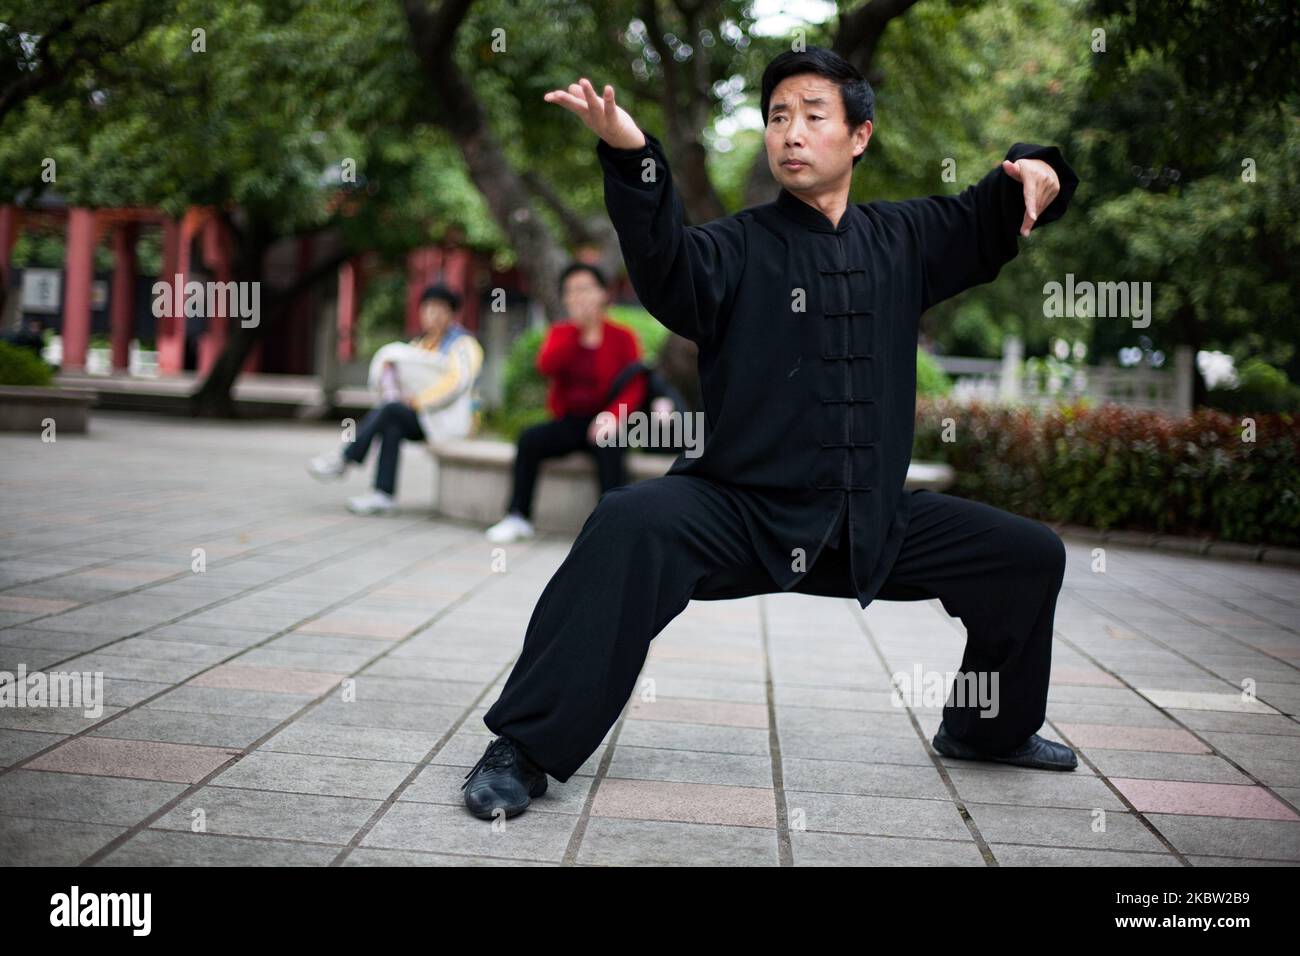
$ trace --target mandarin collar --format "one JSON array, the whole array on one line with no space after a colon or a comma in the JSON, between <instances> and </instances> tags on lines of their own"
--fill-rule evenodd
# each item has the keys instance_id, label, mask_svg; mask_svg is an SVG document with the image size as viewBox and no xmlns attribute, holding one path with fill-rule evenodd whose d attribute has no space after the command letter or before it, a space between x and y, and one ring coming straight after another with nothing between
<instances>
[{"instance_id":1,"label":"mandarin collar","mask_svg":"<svg viewBox=\"0 0 1300 956\"><path fill-rule=\"evenodd\" d=\"M782 186L776 199L777 207L797 222L814 231L837 233L844 232L848 226L853 207L852 201L848 203L837 227L833 225L827 216Z\"/></svg>"}]
</instances>

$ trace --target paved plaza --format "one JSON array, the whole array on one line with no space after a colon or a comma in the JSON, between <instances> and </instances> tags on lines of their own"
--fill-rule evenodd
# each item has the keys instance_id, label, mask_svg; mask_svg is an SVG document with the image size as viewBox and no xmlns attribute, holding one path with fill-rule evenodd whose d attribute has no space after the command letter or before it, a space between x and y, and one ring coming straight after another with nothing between
<instances>
[{"instance_id":1,"label":"paved plaza","mask_svg":"<svg viewBox=\"0 0 1300 956\"><path fill-rule=\"evenodd\" d=\"M0 436L0 670L102 672L102 712L34 705L0 708L0 864L269 865L1174 865L1300 862L1300 570L1108 545L1104 574L1094 570L1094 542L1066 537L1069 560L1058 608L1046 736L1075 747L1081 766L1069 774L940 759L929 746L941 709L933 699L893 704L890 675L954 672L961 660L965 629L935 601L873 604L782 594L725 602L695 602L655 640L637 689L619 721L579 773L500 827L469 816L458 787L491 738L481 719L508 676L536 599L573 540L550 535L494 553L479 527L431 518L432 460L415 444L403 456L398 516L354 517L342 505L366 480L320 486L307 477L302 461L336 442L337 429L320 423L203 421L95 411L89 435Z\"/></svg>"}]
</instances>

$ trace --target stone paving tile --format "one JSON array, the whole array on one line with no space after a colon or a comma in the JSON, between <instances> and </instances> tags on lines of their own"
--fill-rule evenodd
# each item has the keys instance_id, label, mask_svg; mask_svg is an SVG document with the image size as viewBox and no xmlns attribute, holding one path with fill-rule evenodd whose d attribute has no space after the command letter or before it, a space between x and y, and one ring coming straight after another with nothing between
<instances>
[{"instance_id":1,"label":"stone paving tile","mask_svg":"<svg viewBox=\"0 0 1300 956\"><path fill-rule=\"evenodd\" d=\"M1053 666L1051 678L1053 690L1059 685L1074 685L1108 687L1123 687L1122 682L1113 676L1099 669L1092 667L1061 667Z\"/></svg>"},{"instance_id":2,"label":"stone paving tile","mask_svg":"<svg viewBox=\"0 0 1300 956\"><path fill-rule=\"evenodd\" d=\"M29 770L20 768L0 776L0 813L31 817L126 826L134 825L186 788L180 783Z\"/></svg>"},{"instance_id":3,"label":"stone paving tile","mask_svg":"<svg viewBox=\"0 0 1300 956\"><path fill-rule=\"evenodd\" d=\"M1136 809L1143 813L1162 813L1300 822L1300 815L1261 787L1235 785L1111 777L1111 783L1118 788Z\"/></svg>"},{"instance_id":4,"label":"stone paving tile","mask_svg":"<svg viewBox=\"0 0 1300 956\"><path fill-rule=\"evenodd\" d=\"M606 777L690 783L708 783L744 787L772 787L771 763L768 756L649 748L628 746L620 739Z\"/></svg>"},{"instance_id":5,"label":"stone paving tile","mask_svg":"<svg viewBox=\"0 0 1300 956\"><path fill-rule=\"evenodd\" d=\"M106 676L103 681L103 700L105 705L126 708L131 708L150 698L168 691L173 688L174 684L163 682L130 680L110 677Z\"/></svg>"},{"instance_id":6,"label":"stone paving tile","mask_svg":"<svg viewBox=\"0 0 1300 956\"><path fill-rule=\"evenodd\" d=\"M207 664L188 661L170 661L110 655L103 649L68 660L61 664L60 669L92 672L102 672L105 676L135 680L166 683L178 683L184 681L205 668Z\"/></svg>"},{"instance_id":7,"label":"stone paving tile","mask_svg":"<svg viewBox=\"0 0 1300 956\"><path fill-rule=\"evenodd\" d=\"M220 665L188 681L189 686L317 696L337 687L346 675L346 671L330 672L255 663L247 653L237 661Z\"/></svg>"},{"instance_id":8,"label":"stone paving tile","mask_svg":"<svg viewBox=\"0 0 1300 956\"><path fill-rule=\"evenodd\" d=\"M88 651L105 643L106 639L100 636L64 631L54 631L25 627L16 627L0 631L0 648L11 647L63 651L62 657L71 657Z\"/></svg>"},{"instance_id":9,"label":"stone paving tile","mask_svg":"<svg viewBox=\"0 0 1300 956\"><path fill-rule=\"evenodd\" d=\"M146 829L135 834L96 864L105 867L128 866L160 867L167 866L210 866L233 867L264 866L328 866L341 850L339 846L166 830Z\"/></svg>"},{"instance_id":10,"label":"stone paving tile","mask_svg":"<svg viewBox=\"0 0 1300 956\"><path fill-rule=\"evenodd\" d=\"M1148 813L1147 818L1180 852L1205 856L1296 861L1300 861L1300 823L1283 821L1222 818L1217 817Z\"/></svg>"},{"instance_id":11,"label":"stone paving tile","mask_svg":"<svg viewBox=\"0 0 1300 956\"><path fill-rule=\"evenodd\" d=\"M43 733L30 731L6 730L0 732L0 767L12 765L67 738L64 734Z\"/></svg>"},{"instance_id":12,"label":"stone paving tile","mask_svg":"<svg viewBox=\"0 0 1300 956\"><path fill-rule=\"evenodd\" d=\"M344 701L333 695L298 719L302 725L308 725L320 723L341 726L384 728L399 730L444 732L465 712L463 707L430 703L422 704L376 700ZM471 764L477 761L479 754L475 754Z\"/></svg>"},{"instance_id":13,"label":"stone paving tile","mask_svg":"<svg viewBox=\"0 0 1300 956\"><path fill-rule=\"evenodd\" d=\"M1168 852L1160 853L1142 853L1060 847L1043 847L994 843L989 846L1001 866L1092 867L1177 867L1182 865L1174 854Z\"/></svg>"},{"instance_id":14,"label":"stone paving tile","mask_svg":"<svg viewBox=\"0 0 1300 956\"><path fill-rule=\"evenodd\" d=\"M1289 736L1300 736L1300 722L1283 715L1274 716L1246 715L1232 713L1171 709L1168 714L1181 723L1198 732L1203 730L1236 733L1256 733Z\"/></svg>"},{"instance_id":15,"label":"stone paving tile","mask_svg":"<svg viewBox=\"0 0 1300 956\"><path fill-rule=\"evenodd\" d=\"M380 805L381 801L338 796L255 790L208 785L185 798L174 808L151 824L152 828L193 832L193 824L201 818L206 833L342 844L351 839Z\"/></svg>"},{"instance_id":16,"label":"stone paving tile","mask_svg":"<svg viewBox=\"0 0 1300 956\"><path fill-rule=\"evenodd\" d=\"M779 860L775 831L763 828L602 817L591 817L576 861L581 865L628 866L776 866Z\"/></svg>"},{"instance_id":17,"label":"stone paving tile","mask_svg":"<svg viewBox=\"0 0 1300 956\"><path fill-rule=\"evenodd\" d=\"M0 670L16 674L21 666L28 672L47 669L62 670L67 669L58 665L69 657L69 652L63 649L5 645L0 647Z\"/></svg>"},{"instance_id":18,"label":"stone paving tile","mask_svg":"<svg viewBox=\"0 0 1300 956\"><path fill-rule=\"evenodd\" d=\"M286 753L259 750L248 755L222 772L213 782L218 786L375 799L383 799L389 796L414 768L415 764L367 759Z\"/></svg>"},{"instance_id":19,"label":"stone paving tile","mask_svg":"<svg viewBox=\"0 0 1300 956\"><path fill-rule=\"evenodd\" d=\"M434 701L447 706L459 705L463 708L483 694L484 683L456 681L419 680L404 678L379 677L363 673L354 678L357 700L410 704L423 704Z\"/></svg>"},{"instance_id":20,"label":"stone paving tile","mask_svg":"<svg viewBox=\"0 0 1300 956\"><path fill-rule=\"evenodd\" d=\"M75 606L81 602L37 597L15 592L0 595L0 611L29 612L33 614L50 614L59 612Z\"/></svg>"},{"instance_id":21,"label":"stone paving tile","mask_svg":"<svg viewBox=\"0 0 1300 956\"><path fill-rule=\"evenodd\" d=\"M755 787L649 780L607 778L600 782L591 810L592 816L721 824L751 827L776 827L776 811L773 790Z\"/></svg>"},{"instance_id":22,"label":"stone paving tile","mask_svg":"<svg viewBox=\"0 0 1300 956\"><path fill-rule=\"evenodd\" d=\"M260 749L266 751L401 762L409 764L418 763L433 747L442 734L435 730L418 731L298 722L288 726L263 744Z\"/></svg>"},{"instance_id":23,"label":"stone paving tile","mask_svg":"<svg viewBox=\"0 0 1300 956\"><path fill-rule=\"evenodd\" d=\"M368 657L394 649L390 642L361 637L311 634L296 631L284 634L269 641L264 647L269 650L324 653L366 652Z\"/></svg>"},{"instance_id":24,"label":"stone paving tile","mask_svg":"<svg viewBox=\"0 0 1300 956\"><path fill-rule=\"evenodd\" d=\"M1174 708L1192 710L1201 710L1255 714L1276 714L1277 710L1256 699L1245 699L1240 692L1215 693L1209 692L1189 692L1173 690L1148 688L1139 688L1140 692L1155 705L1166 710Z\"/></svg>"},{"instance_id":25,"label":"stone paving tile","mask_svg":"<svg viewBox=\"0 0 1300 956\"><path fill-rule=\"evenodd\" d=\"M147 636L140 636L114 642L103 647L98 653L109 656L176 662L190 662L211 665L237 652L224 646L177 640L160 640Z\"/></svg>"},{"instance_id":26,"label":"stone paving tile","mask_svg":"<svg viewBox=\"0 0 1300 956\"><path fill-rule=\"evenodd\" d=\"M629 705L628 720L678 722L740 727L763 728L768 727L767 706L763 704L691 699L679 699L660 697L651 703L634 698Z\"/></svg>"},{"instance_id":27,"label":"stone paving tile","mask_svg":"<svg viewBox=\"0 0 1300 956\"><path fill-rule=\"evenodd\" d=\"M226 646L236 648L245 648L261 642L276 633L276 629L254 628L238 628L228 624L212 623L200 625L189 620L152 629L145 634L149 639L159 641L176 640L188 643L196 643Z\"/></svg>"},{"instance_id":28,"label":"stone paving tile","mask_svg":"<svg viewBox=\"0 0 1300 956\"><path fill-rule=\"evenodd\" d=\"M781 735L782 756L871 763L900 764L931 766L932 761L923 742L917 738L872 737L850 734L823 734L808 732L790 732Z\"/></svg>"},{"instance_id":29,"label":"stone paving tile","mask_svg":"<svg viewBox=\"0 0 1300 956\"><path fill-rule=\"evenodd\" d=\"M1056 808L1015 807L967 802L966 807L985 840L990 843L1012 843L1087 849L1126 850L1157 853L1166 851L1164 847L1131 813L1103 809L1104 817L1095 809L1087 808L1060 809ZM1096 829L1104 822L1105 830Z\"/></svg>"},{"instance_id":30,"label":"stone paving tile","mask_svg":"<svg viewBox=\"0 0 1300 956\"><path fill-rule=\"evenodd\" d=\"M417 626L415 622L360 616L350 613L333 613L310 621L299 626L294 630L305 633L371 637L389 640L397 640L408 635Z\"/></svg>"},{"instance_id":31,"label":"stone paving tile","mask_svg":"<svg viewBox=\"0 0 1300 956\"><path fill-rule=\"evenodd\" d=\"M783 785L788 790L922 798L943 800L949 798L949 793L933 766L911 766L783 757Z\"/></svg>"},{"instance_id":32,"label":"stone paving tile","mask_svg":"<svg viewBox=\"0 0 1300 956\"><path fill-rule=\"evenodd\" d=\"M777 710L777 725L779 734L783 736L790 733L817 734L821 733L838 735L857 734L872 737L890 737L914 740L916 733L909 715L901 710L894 713L854 710L839 710L823 708L787 706Z\"/></svg>"},{"instance_id":33,"label":"stone paving tile","mask_svg":"<svg viewBox=\"0 0 1300 956\"><path fill-rule=\"evenodd\" d=\"M795 829L797 822L808 831L869 834L883 836L921 837L962 841L971 835L951 801L859 795L816 793L786 789L787 812L791 828Z\"/></svg>"},{"instance_id":34,"label":"stone paving tile","mask_svg":"<svg viewBox=\"0 0 1300 956\"><path fill-rule=\"evenodd\" d=\"M309 652L263 646L246 650L238 656L237 663L242 666L282 670L292 670L298 673L314 672L344 675L350 675L364 667L379 651L363 652Z\"/></svg>"},{"instance_id":35,"label":"stone paving tile","mask_svg":"<svg viewBox=\"0 0 1300 956\"><path fill-rule=\"evenodd\" d=\"M1180 728L1130 726L1057 721L1057 726L1075 746L1086 749L1095 748L1115 750L1137 750L1176 753L1210 753L1210 748L1189 732Z\"/></svg>"},{"instance_id":36,"label":"stone paving tile","mask_svg":"<svg viewBox=\"0 0 1300 956\"><path fill-rule=\"evenodd\" d=\"M887 690L868 691L855 688L842 688L789 684L775 686L774 697L778 707L791 706L820 707L836 709L850 709L891 713L898 711L891 702L891 693Z\"/></svg>"},{"instance_id":37,"label":"stone paving tile","mask_svg":"<svg viewBox=\"0 0 1300 956\"><path fill-rule=\"evenodd\" d=\"M957 866L981 867L987 865L974 841L935 840L799 831L790 833L793 861L796 866Z\"/></svg>"},{"instance_id":38,"label":"stone paving tile","mask_svg":"<svg viewBox=\"0 0 1300 956\"><path fill-rule=\"evenodd\" d=\"M1121 777L1160 780L1249 785L1252 781L1223 758L1212 754L1189 754L1097 749L1090 748L1087 752L1088 759L1095 763L1103 774L1109 777Z\"/></svg>"},{"instance_id":39,"label":"stone paving tile","mask_svg":"<svg viewBox=\"0 0 1300 956\"><path fill-rule=\"evenodd\" d=\"M0 866L76 866L125 831L127 827L9 815L0 811Z\"/></svg>"},{"instance_id":40,"label":"stone paving tile","mask_svg":"<svg viewBox=\"0 0 1300 956\"><path fill-rule=\"evenodd\" d=\"M89 736L197 745L242 750L273 729L280 721L269 717L247 717L223 714L193 713L159 710L141 707L126 712L90 732Z\"/></svg>"},{"instance_id":41,"label":"stone paving tile","mask_svg":"<svg viewBox=\"0 0 1300 956\"><path fill-rule=\"evenodd\" d=\"M552 813L527 814L495 824L469 815L463 807L404 801L398 801L390 806L382 817L360 842L362 847L461 853L479 856L561 862L579 817L575 815Z\"/></svg>"},{"instance_id":42,"label":"stone paving tile","mask_svg":"<svg viewBox=\"0 0 1300 956\"><path fill-rule=\"evenodd\" d=\"M24 765L25 769L191 783L197 783L217 768L239 754L239 750L142 740L117 739L99 736L82 736L68 741Z\"/></svg>"},{"instance_id":43,"label":"stone paving tile","mask_svg":"<svg viewBox=\"0 0 1300 956\"><path fill-rule=\"evenodd\" d=\"M1253 759L1288 760L1300 763L1300 737L1242 733L1227 733L1215 731L1200 731L1200 735L1221 753L1230 759L1246 758Z\"/></svg>"},{"instance_id":44,"label":"stone paving tile","mask_svg":"<svg viewBox=\"0 0 1300 956\"><path fill-rule=\"evenodd\" d=\"M52 707L0 708L0 734L11 730L66 734L80 733L120 712L125 708L104 705L98 715L86 716L85 708Z\"/></svg>"},{"instance_id":45,"label":"stone paving tile","mask_svg":"<svg viewBox=\"0 0 1300 956\"><path fill-rule=\"evenodd\" d=\"M732 727L659 721L629 720L624 723L618 739L621 746L762 756L766 757L771 750L767 729Z\"/></svg>"},{"instance_id":46,"label":"stone paving tile","mask_svg":"<svg viewBox=\"0 0 1300 956\"><path fill-rule=\"evenodd\" d=\"M261 717L284 719L295 713L313 700L316 695L297 693L279 693L235 688L198 686L190 683L176 688L161 696L142 705L142 708L193 713Z\"/></svg>"},{"instance_id":47,"label":"stone paving tile","mask_svg":"<svg viewBox=\"0 0 1300 956\"><path fill-rule=\"evenodd\" d=\"M1082 776L1072 772L1044 771L1040 770L1019 774L1008 774L981 769L954 769L949 769L949 776L959 795L966 802L970 802L1028 807L1093 808L1122 811L1126 809L1123 803L1100 777Z\"/></svg>"},{"instance_id":48,"label":"stone paving tile","mask_svg":"<svg viewBox=\"0 0 1300 956\"><path fill-rule=\"evenodd\" d=\"M477 663L466 661L427 659L401 659L385 658L368 666L359 676L364 678L369 676L423 680L459 681L482 684L493 679L501 668L498 663Z\"/></svg>"},{"instance_id":49,"label":"stone paving tile","mask_svg":"<svg viewBox=\"0 0 1300 956\"><path fill-rule=\"evenodd\" d=\"M412 867L423 866L452 867L491 867L495 866L518 867L558 867L560 863L521 859L520 860L412 851L377 849L361 847L351 851L344 861L342 866Z\"/></svg>"}]
</instances>

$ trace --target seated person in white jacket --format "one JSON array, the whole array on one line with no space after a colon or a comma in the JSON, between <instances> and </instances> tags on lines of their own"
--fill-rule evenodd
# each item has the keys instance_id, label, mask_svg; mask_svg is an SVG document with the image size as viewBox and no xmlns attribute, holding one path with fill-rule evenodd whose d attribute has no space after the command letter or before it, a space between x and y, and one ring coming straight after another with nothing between
<instances>
[{"instance_id":1,"label":"seated person in white jacket","mask_svg":"<svg viewBox=\"0 0 1300 956\"><path fill-rule=\"evenodd\" d=\"M362 464L372 442L378 436L380 445L373 492L349 499L348 509L358 514L390 513L396 506L394 498L401 441L433 441L467 436L472 426L472 390L483 363L483 350L471 333L454 320L461 301L456 293L439 283L423 290L418 311L424 334L407 343L393 342L377 350L369 369L369 386L380 391L382 403L366 415L357 429L355 442L345 443L339 451L318 456L308 463L308 472L322 481L341 478L350 464Z\"/></svg>"}]
</instances>

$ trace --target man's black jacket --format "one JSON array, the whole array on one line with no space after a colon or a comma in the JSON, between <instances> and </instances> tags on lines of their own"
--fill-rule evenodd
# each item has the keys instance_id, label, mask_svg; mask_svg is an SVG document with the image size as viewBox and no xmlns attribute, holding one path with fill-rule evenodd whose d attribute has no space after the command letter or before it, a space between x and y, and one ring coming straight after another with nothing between
<instances>
[{"instance_id":1,"label":"man's black jacket","mask_svg":"<svg viewBox=\"0 0 1300 956\"><path fill-rule=\"evenodd\" d=\"M854 587L863 608L876 596L898 553L909 518L904 485L913 442L919 316L931 306L974 285L991 281L1016 254L1024 215L1023 186L997 167L958 195L848 205L838 225L783 188L775 200L701 225L686 226L661 143L648 133L645 148L623 151L598 140L596 150L603 169L605 200L634 289L644 306L667 328L697 343L706 426L704 452L697 458L678 457L668 473L706 477L724 489L742 516L765 567L782 589L794 587L847 517ZM1062 216L1079 181L1056 147L1016 143L1006 159L1037 158L1048 162L1060 176L1060 193L1038 216L1037 228Z\"/></svg>"}]
</instances>

